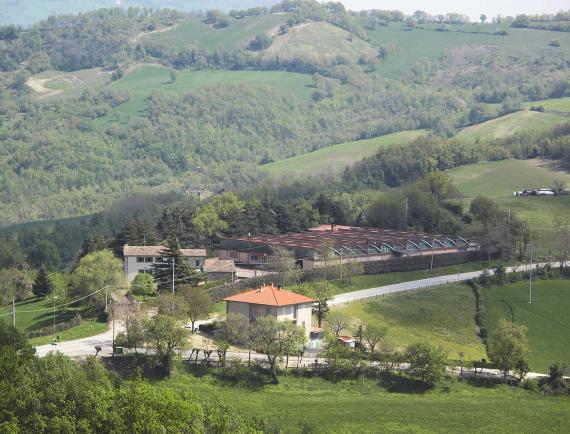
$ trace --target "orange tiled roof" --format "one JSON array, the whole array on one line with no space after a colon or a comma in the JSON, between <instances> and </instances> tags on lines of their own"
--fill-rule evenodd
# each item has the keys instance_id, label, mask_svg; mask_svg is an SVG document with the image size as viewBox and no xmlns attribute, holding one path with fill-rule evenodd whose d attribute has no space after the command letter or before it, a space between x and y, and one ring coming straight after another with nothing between
<instances>
[{"instance_id":1,"label":"orange tiled roof","mask_svg":"<svg viewBox=\"0 0 570 434\"><path fill-rule=\"evenodd\" d=\"M245 303L272 306L283 306L307 303L312 303L316 300L293 292L282 290L272 285L270 286L264 286L225 298L224 301L240 302Z\"/></svg>"},{"instance_id":2,"label":"orange tiled roof","mask_svg":"<svg viewBox=\"0 0 570 434\"><path fill-rule=\"evenodd\" d=\"M164 246L131 246L127 244L123 248L123 256L161 256L164 249ZM182 254L187 257L207 257L206 249L181 249Z\"/></svg>"}]
</instances>

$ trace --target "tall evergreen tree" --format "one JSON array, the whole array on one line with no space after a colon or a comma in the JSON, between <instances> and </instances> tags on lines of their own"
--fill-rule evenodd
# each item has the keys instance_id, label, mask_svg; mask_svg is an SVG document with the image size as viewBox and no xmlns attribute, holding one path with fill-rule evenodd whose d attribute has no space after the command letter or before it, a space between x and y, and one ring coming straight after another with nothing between
<instances>
[{"instance_id":1,"label":"tall evergreen tree","mask_svg":"<svg viewBox=\"0 0 570 434\"><path fill-rule=\"evenodd\" d=\"M48 272L45 266L42 266L39 270L37 274L32 287L32 291L34 295L39 297L43 297L49 294L53 291L53 285L49 278Z\"/></svg>"},{"instance_id":2,"label":"tall evergreen tree","mask_svg":"<svg viewBox=\"0 0 570 434\"><path fill-rule=\"evenodd\" d=\"M174 260L174 277L175 285L196 285L204 279L203 273L191 266L181 251L179 240L175 237L168 237L165 248L160 252L165 261L158 263L154 263L152 268L154 279L157 284L159 291L168 291L172 289L172 275L173 277L172 263Z\"/></svg>"}]
</instances>

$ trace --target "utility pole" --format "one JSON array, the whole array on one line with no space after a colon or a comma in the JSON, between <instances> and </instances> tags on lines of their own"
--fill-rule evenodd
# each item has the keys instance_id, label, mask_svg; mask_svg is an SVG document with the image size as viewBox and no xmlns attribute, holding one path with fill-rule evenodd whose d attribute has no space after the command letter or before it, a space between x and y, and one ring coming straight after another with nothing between
<instances>
[{"instance_id":1,"label":"utility pole","mask_svg":"<svg viewBox=\"0 0 570 434\"><path fill-rule=\"evenodd\" d=\"M408 199L406 195L405 200L405 227L407 230L408 224Z\"/></svg>"},{"instance_id":2,"label":"utility pole","mask_svg":"<svg viewBox=\"0 0 570 434\"><path fill-rule=\"evenodd\" d=\"M175 291L175 259L174 256L171 260L172 264L172 292L174 295Z\"/></svg>"},{"instance_id":3,"label":"utility pole","mask_svg":"<svg viewBox=\"0 0 570 434\"><path fill-rule=\"evenodd\" d=\"M13 325L15 328L16 324L16 315L15 300L12 300L10 303L10 315L12 319Z\"/></svg>"},{"instance_id":4,"label":"utility pole","mask_svg":"<svg viewBox=\"0 0 570 434\"><path fill-rule=\"evenodd\" d=\"M531 243L530 256L530 263L529 282L529 302L527 303L531 304L532 302L532 276L533 256L533 246Z\"/></svg>"},{"instance_id":5,"label":"utility pole","mask_svg":"<svg viewBox=\"0 0 570 434\"><path fill-rule=\"evenodd\" d=\"M55 304L57 297L58 296L54 296L53 299L53 334L55 335Z\"/></svg>"},{"instance_id":6,"label":"utility pole","mask_svg":"<svg viewBox=\"0 0 570 434\"><path fill-rule=\"evenodd\" d=\"M105 312L108 312L108 287L105 287Z\"/></svg>"}]
</instances>

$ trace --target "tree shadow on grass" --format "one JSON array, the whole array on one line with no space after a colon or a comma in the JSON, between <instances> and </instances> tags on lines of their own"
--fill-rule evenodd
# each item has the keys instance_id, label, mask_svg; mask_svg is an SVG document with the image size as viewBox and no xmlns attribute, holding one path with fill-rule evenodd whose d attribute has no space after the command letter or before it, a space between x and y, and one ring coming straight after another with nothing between
<instances>
[{"instance_id":1,"label":"tree shadow on grass","mask_svg":"<svg viewBox=\"0 0 570 434\"><path fill-rule=\"evenodd\" d=\"M391 373L382 373L377 385L389 392L397 393L418 394L423 394L433 389L434 385L429 383L407 377L402 375Z\"/></svg>"},{"instance_id":2,"label":"tree shadow on grass","mask_svg":"<svg viewBox=\"0 0 570 434\"><path fill-rule=\"evenodd\" d=\"M462 381L469 385L474 387L485 388L496 388L500 384L502 384L500 379L496 378L492 378L476 376L470 376L468 377L462 377Z\"/></svg>"},{"instance_id":3,"label":"tree shadow on grass","mask_svg":"<svg viewBox=\"0 0 570 434\"><path fill-rule=\"evenodd\" d=\"M263 388L267 385L273 385L271 374L268 370L258 366L249 367L245 366L231 364L225 367L216 369L213 375L222 386L230 386L244 388L250 390L259 390Z\"/></svg>"}]
</instances>

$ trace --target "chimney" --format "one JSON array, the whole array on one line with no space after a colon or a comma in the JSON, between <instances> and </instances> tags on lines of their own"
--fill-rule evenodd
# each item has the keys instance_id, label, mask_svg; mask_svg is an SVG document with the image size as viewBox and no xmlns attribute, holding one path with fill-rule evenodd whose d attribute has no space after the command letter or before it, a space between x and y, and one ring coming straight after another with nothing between
<instances>
[{"instance_id":1,"label":"chimney","mask_svg":"<svg viewBox=\"0 0 570 434\"><path fill-rule=\"evenodd\" d=\"M281 290L282 288L281 284L280 286L279 284L277 287L278 290Z\"/></svg>"}]
</instances>

